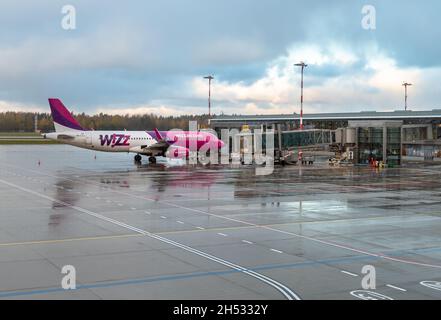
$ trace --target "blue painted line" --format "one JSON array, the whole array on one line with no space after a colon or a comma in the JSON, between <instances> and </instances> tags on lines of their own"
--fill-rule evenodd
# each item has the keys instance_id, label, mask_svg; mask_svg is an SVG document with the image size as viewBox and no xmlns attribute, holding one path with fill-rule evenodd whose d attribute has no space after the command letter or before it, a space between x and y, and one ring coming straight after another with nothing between
<instances>
[{"instance_id":1,"label":"blue painted line","mask_svg":"<svg viewBox=\"0 0 441 320\"><path fill-rule=\"evenodd\" d=\"M40 294L45 294L59 292L66 292L79 290L84 289L101 288L119 286L153 282L174 280L190 278L206 276L214 275L218 275L232 273L238 273L241 271L231 270L224 270L226 271L209 272L199 273L195 273L184 275L178 275L166 276L151 278L144 278L129 280L117 281L105 282L93 284L79 285L73 290L66 290L62 288L51 288L39 290L25 291L17 291L0 293L0 298L8 297L21 296L33 295Z\"/></svg>"},{"instance_id":2,"label":"blue painted line","mask_svg":"<svg viewBox=\"0 0 441 320\"><path fill-rule=\"evenodd\" d=\"M0 293L0 298L35 295L79 290L83 289L87 289L111 287L129 285L134 285L144 283L185 279L208 276L223 275L237 273L241 273L241 271L235 270L223 270L221 271L194 273L183 275L177 275L163 276L151 278L144 278L129 280L105 282L92 284L80 285L79 284L75 290L66 290L61 288L61 287L27 291L12 291ZM288 264L279 264L265 265L249 268L249 270L256 271L287 268L285 269L315 265L321 265L334 262L357 261L362 260L379 259L375 257L361 256L353 256L355 257L350 257L331 259L316 261L301 262Z\"/></svg>"},{"instance_id":3,"label":"blue painted line","mask_svg":"<svg viewBox=\"0 0 441 320\"><path fill-rule=\"evenodd\" d=\"M66 290L59 287L39 290L23 291L12 291L0 292L0 298L24 296L54 293L87 289L112 287L130 285L135 285L145 283L176 280L194 278L208 276L224 275L228 274L241 273L241 271L235 270L220 270L222 271L204 272L178 275L174 275L155 277L124 280L81 285L78 285L75 290ZM354 256L350 257L338 258L284 264L273 264L257 266L252 268L248 268L249 270L256 271L279 269L289 269L317 265L324 265L333 263L362 261L369 260L379 260L379 257L371 256ZM426 249L417 249L413 251L423 251L425 252L440 251L441 248L428 248ZM397 250L392 252L394 252L394 256L401 252L405 255L416 254L405 250Z\"/></svg>"}]
</instances>

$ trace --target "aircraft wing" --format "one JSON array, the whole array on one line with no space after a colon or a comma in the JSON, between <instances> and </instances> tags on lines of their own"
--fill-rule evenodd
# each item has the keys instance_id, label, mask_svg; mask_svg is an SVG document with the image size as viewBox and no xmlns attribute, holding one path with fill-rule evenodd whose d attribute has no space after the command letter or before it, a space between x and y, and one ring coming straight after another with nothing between
<instances>
[{"instance_id":1,"label":"aircraft wing","mask_svg":"<svg viewBox=\"0 0 441 320\"><path fill-rule=\"evenodd\" d=\"M140 154L151 156L156 156L165 155L167 151L170 146L170 144L163 140L148 146L140 146L130 149L130 151L139 153Z\"/></svg>"},{"instance_id":2,"label":"aircraft wing","mask_svg":"<svg viewBox=\"0 0 441 320\"><path fill-rule=\"evenodd\" d=\"M157 142L149 146L144 147L143 149L146 150L157 150L164 151L164 154L170 146L170 144L163 140L158 142Z\"/></svg>"},{"instance_id":3,"label":"aircraft wing","mask_svg":"<svg viewBox=\"0 0 441 320\"><path fill-rule=\"evenodd\" d=\"M188 149L184 147L177 147L173 146L173 141L167 141L167 138L162 136L160 132L156 128L154 130L156 137L157 142L150 145L140 146L130 149L130 151L149 156L167 156L167 151L171 151L175 157L180 157L183 155L188 155Z\"/></svg>"},{"instance_id":4,"label":"aircraft wing","mask_svg":"<svg viewBox=\"0 0 441 320\"><path fill-rule=\"evenodd\" d=\"M154 130L156 137L157 142L151 145L147 146L141 146L142 151L140 153L148 155L156 156L157 155L165 155L168 149L171 145L166 139L165 136L164 138L156 127Z\"/></svg>"},{"instance_id":5,"label":"aircraft wing","mask_svg":"<svg viewBox=\"0 0 441 320\"><path fill-rule=\"evenodd\" d=\"M141 146L135 147L130 149L131 152L134 152L148 156L161 156L177 158L184 158L189 156L189 150L184 147L174 146L164 141L160 141L149 146Z\"/></svg>"}]
</instances>

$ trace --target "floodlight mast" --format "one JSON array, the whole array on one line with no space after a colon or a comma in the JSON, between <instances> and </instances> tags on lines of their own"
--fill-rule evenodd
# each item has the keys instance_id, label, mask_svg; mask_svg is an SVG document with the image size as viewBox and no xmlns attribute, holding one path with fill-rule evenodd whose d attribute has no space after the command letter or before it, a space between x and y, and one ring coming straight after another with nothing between
<instances>
[{"instance_id":1,"label":"floodlight mast","mask_svg":"<svg viewBox=\"0 0 441 320\"><path fill-rule=\"evenodd\" d=\"M304 75L304 68L305 68L309 65L305 64L302 60L302 62L296 64L293 66L301 67L301 100L300 119L300 130L303 130L303 99L304 101L303 95L303 91L304 83L303 79Z\"/></svg>"},{"instance_id":2,"label":"floodlight mast","mask_svg":"<svg viewBox=\"0 0 441 320\"><path fill-rule=\"evenodd\" d=\"M210 76L206 76L203 78L209 80L209 86L208 103L208 115L211 116L211 83L214 78L213 76L209 75Z\"/></svg>"},{"instance_id":3,"label":"floodlight mast","mask_svg":"<svg viewBox=\"0 0 441 320\"><path fill-rule=\"evenodd\" d=\"M301 62L294 65L294 66L299 67L301 67L301 101L300 118L300 130L303 130L303 91L304 83L303 79L304 75L304 68L307 67L307 63L306 65L302 60ZM299 144L298 156L298 160L303 162L303 153L300 145Z\"/></svg>"},{"instance_id":4,"label":"floodlight mast","mask_svg":"<svg viewBox=\"0 0 441 320\"><path fill-rule=\"evenodd\" d=\"M405 111L407 111L407 106L408 108L407 104L408 96L408 92L407 88L408 86L412 86L413 84L405 82L401 85L405 87Z\"/></svg>"}]
</instances>

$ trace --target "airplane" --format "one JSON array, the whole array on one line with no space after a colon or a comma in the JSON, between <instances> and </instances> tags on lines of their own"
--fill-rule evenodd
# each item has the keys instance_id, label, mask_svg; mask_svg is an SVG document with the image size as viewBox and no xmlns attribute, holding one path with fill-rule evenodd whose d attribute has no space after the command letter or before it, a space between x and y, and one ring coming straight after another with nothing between
<instances>
[{"instance_id":1,"label":"airplane","mask_svg":"<svg viewBox=\"0 0 441 320\"><path fill-rule=\"evenodd\" d=\"M43 134L43 138L59 141L67 144L86 149L107 152L120 152L135 153L134 161L139 162L142 160L142 155L150 157L147 160L152 164L156 163L156 157L161 156L171 158L189 158L190 148L193 145L199 152L202 147L204 151L220 150L225 144L213 133L200 131L160 131L155 128L153 131L99 131L87 130L83 128L64 105L60 99L54 98L48 98L55 129L55 132Z\"/></svg>"}]
</instances>

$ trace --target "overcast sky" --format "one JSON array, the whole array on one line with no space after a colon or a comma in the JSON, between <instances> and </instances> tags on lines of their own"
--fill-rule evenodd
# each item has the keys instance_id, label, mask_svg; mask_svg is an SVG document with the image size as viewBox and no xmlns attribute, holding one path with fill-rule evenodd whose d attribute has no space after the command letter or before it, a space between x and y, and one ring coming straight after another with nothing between
<instances>
[{"instance_id":1,"label":"overcast sky","mask_svg":"<svg viewBox=\"0 0 441 320\"><path fill-rule=\"evenodd\" d=\"M165 115L207 112L208 84L202 77L213 73L213 113L262 114L299 112L300 74L293 64L302 60L309 64L305 72L305 113L366 110L395 110L404 108L404 91L401 85L405 80L414 84L409 90L409 105L412 110L441 109L441 0L412 1L408 0L340 0L163 0L159 1L131 0L124 1L64 0L0 0L0 110L27 110L48 111L47 97L59 97L75 112L140 113L151 112ZM76 8L76 30L64 30L61 25L63 15L60 9L69 3ZM362 7L368 3L376 8L376 30L366 30L362 26Z\"/></svg>"}]
</instances>

